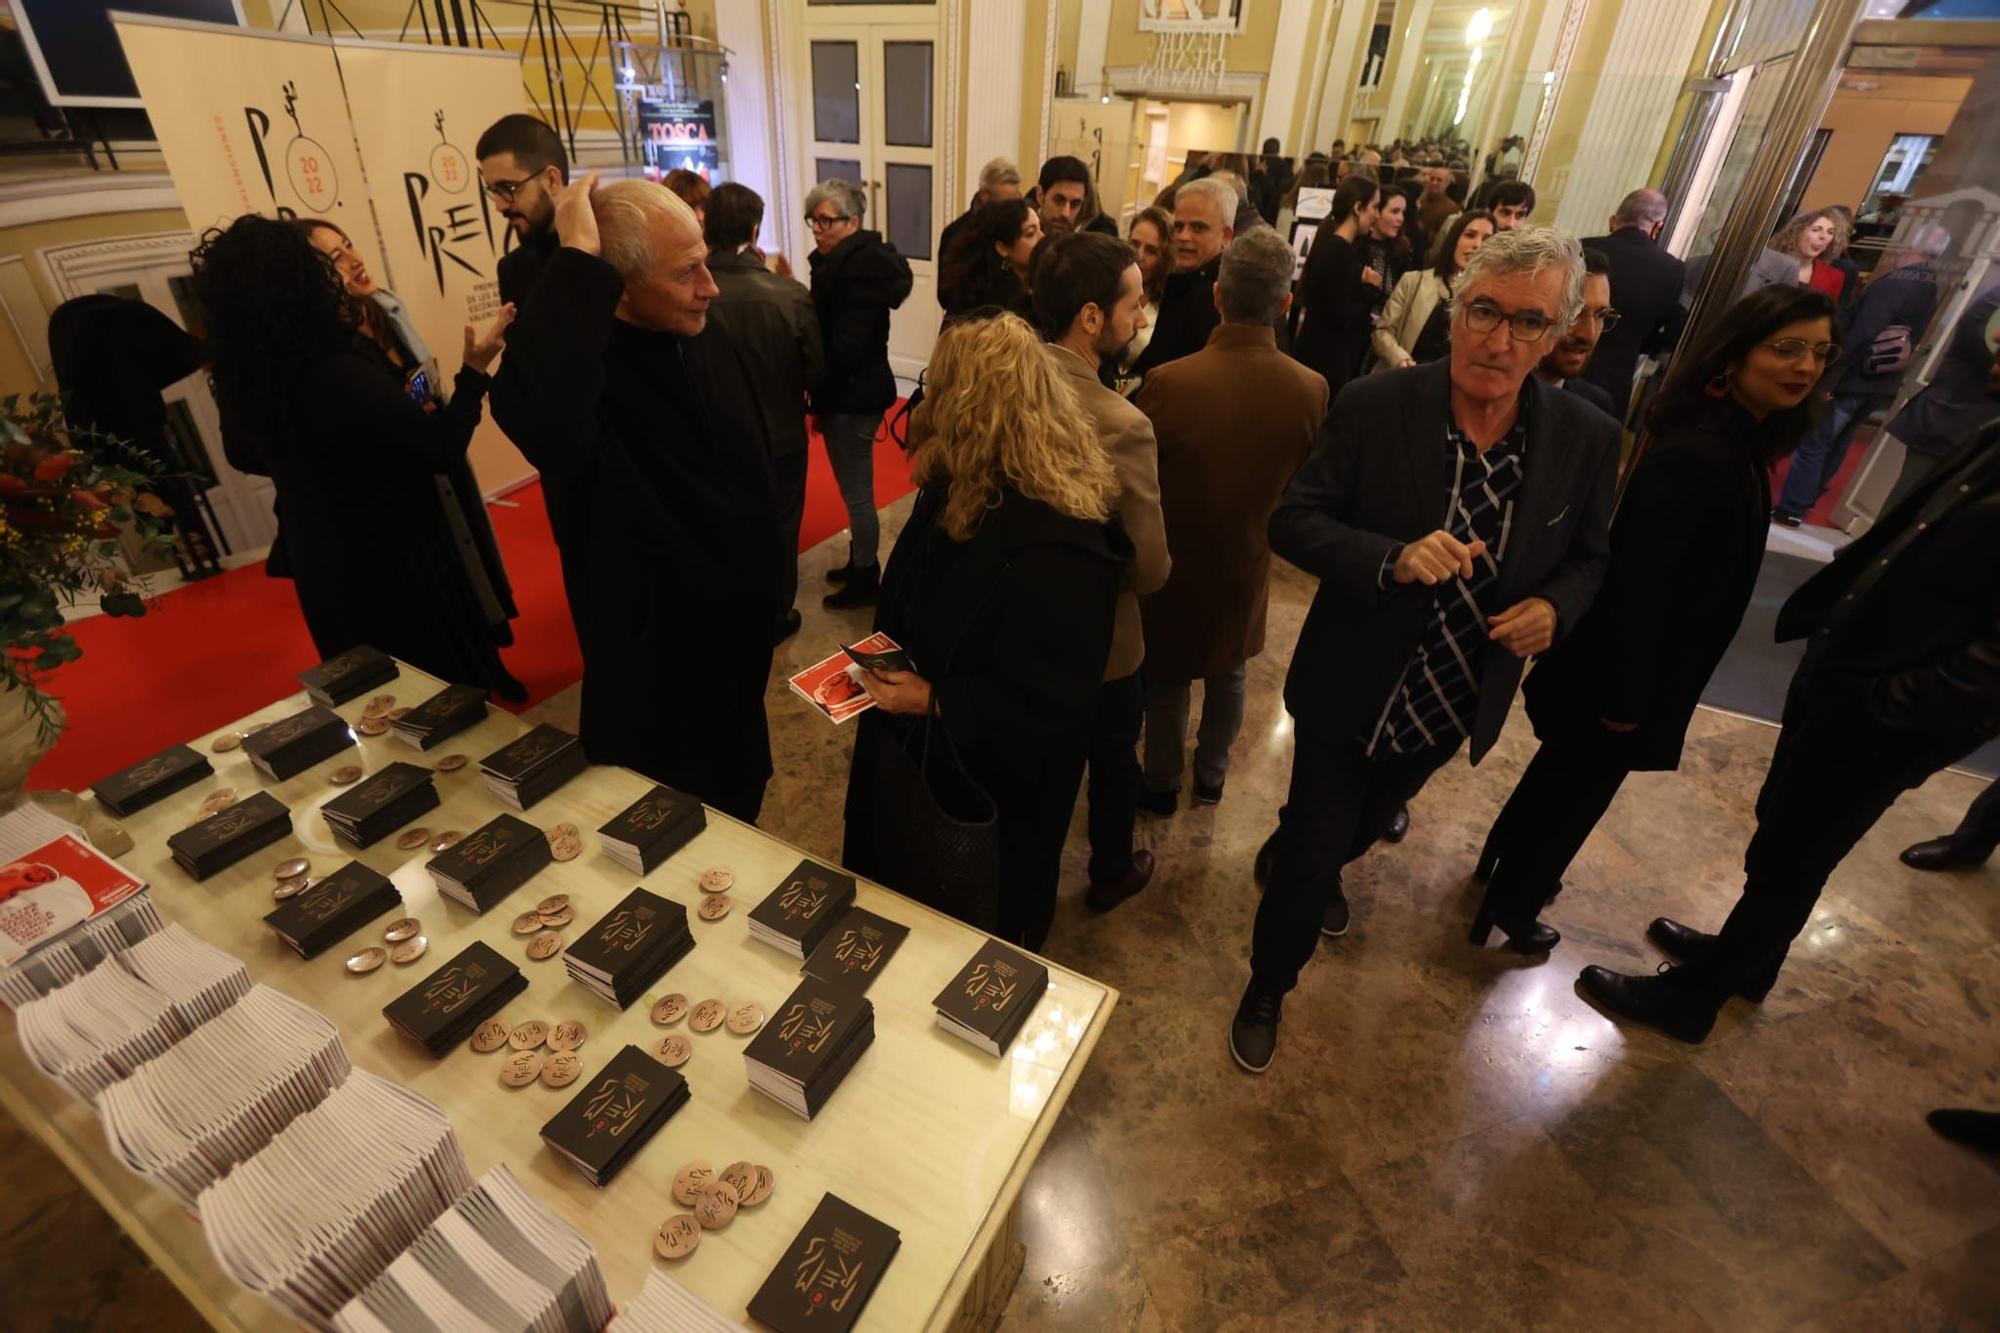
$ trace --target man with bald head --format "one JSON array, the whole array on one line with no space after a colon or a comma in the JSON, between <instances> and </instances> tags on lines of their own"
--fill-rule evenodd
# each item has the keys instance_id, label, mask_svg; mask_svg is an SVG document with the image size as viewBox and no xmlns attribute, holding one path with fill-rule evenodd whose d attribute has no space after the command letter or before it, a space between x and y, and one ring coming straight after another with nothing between
<instances>
[{"instance_id":1,"label":"man with bald head","mask_svg":"<svg viewBox=\"0 0 2000 1333\"><path fill-rule=\"evenodd\" d=\"M591 762L626 765L747 821L756 819L771 768L763 695L772 653L770 615L780 576L777 520L761 423L741 358L723 330L706 317L718 289L706 266L707 247L692 209L658 183L625 179L597 189L596 173L554 191L553 226L559 241L512 328L491 396L495 419L541 474L583 659L581 737Z\"/></svg>"},{"instance_id":2,"label":"man with bald head","mask_svg":"<svg viewBox=\"0 0 2000 1333\"><path fill-rule=\"evenodd\" d=\"M1602 253L1610 265L1608 276L1620 318L1616 327L1605 330L1582 378L1609 393L1619 417L1626 416L1639 357L1667 352L1678 340L1687 312L1681 304L1686 265L1658 242L1669 208L1667 197L1656 189L1642 188L1627 194L1610 220L1609 234L1584 239L1583 246Z\"/></svg>"}]
</instances>

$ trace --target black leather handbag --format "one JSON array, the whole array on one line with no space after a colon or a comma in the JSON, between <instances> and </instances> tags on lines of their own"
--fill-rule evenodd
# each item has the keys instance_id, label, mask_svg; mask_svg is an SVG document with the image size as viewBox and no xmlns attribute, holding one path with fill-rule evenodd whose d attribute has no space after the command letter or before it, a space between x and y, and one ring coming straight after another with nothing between
<instances>
[{"instance_id":1,"label":"black leather handbag","mask_svg":"<svg viewBox=\"0 0 2000 1333\"><path fill-rule=\"evenodd\" d=\"M926 717L907 729L888 726L875 750L873 835L881 881L892 889L986 932L998 929L999 881L997 808L991 796L966 769L943 723Z\"/></svg>"}]
</instances>

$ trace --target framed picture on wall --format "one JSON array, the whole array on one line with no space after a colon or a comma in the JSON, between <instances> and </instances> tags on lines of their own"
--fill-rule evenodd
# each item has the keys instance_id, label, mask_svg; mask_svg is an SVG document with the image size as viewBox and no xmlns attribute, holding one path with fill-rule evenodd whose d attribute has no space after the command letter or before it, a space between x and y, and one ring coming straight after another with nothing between
<instances>
[{"instance_id":1,"label":"framed picture on wall","mask_svg":"<svg viewBox=\"0 0 2000 1333\"><path fill-rule=\"evenodd\" d=\"M1242 30L1244 16L1249 0L1141 0L1137 26L1143 32L1239 34Z\"/></svg>"}]
</instances>

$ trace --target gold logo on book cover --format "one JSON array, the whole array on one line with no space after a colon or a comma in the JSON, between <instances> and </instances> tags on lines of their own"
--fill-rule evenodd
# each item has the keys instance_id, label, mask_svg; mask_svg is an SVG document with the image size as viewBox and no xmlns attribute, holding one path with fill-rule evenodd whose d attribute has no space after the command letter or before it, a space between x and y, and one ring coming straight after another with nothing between
<instances>
[{"instance_id":1,"label":"gold logo on book cover","mask_svg":"<svg viewBox=\"0 0 2000 1333\"><path fill-rule=\"evenodd\" d=\"M648 1101L648 1084L632 1075L622 1079L614 1078L606 1079L593 1090L584 1110L585 1117L592 1122L585 1136L590 1138L602 1129L611 1137L617 1137L633 1124Z\"/></svg>"},{"instance_id":2,"label":"gold logo on book cover","mask_svg":"<svg viewBox=\"0 0 2000 1333\"><path fill-rule=\"evenodd\" d=\"M512 844L512 840L505 832L481 830L463 841L454 849L463 862L471 866L485 866L503 855Z\"/></svg>"},{"instance_id":3,"label":"gold logo on book cover","mask_svg":"<svg viewBox=\"0 0 2000 1333\"><path fill-rule=\"evenodd\" d=\"M633 831L649 831L659 828L667 821L674 807L668 798L643 798L630 810L627 822Z\"/></svg>"},{"instance_id":4,"label":"gold logo on book cover","mask_svg":"<svg viewBox=\"0 0 2000 1333\"><path fill-rule=\"evenodd\" d=\"M167 776L174 768L174 759L170 757L157 757L143 762L127 771L126 777L128 781L137 784L146 784Z\"/></svg>"},{"instance_id":5,"label":"gold logo on book cover","mask_svg":"<svg viewBox=\"0 0 2000 1333\"><path fill-rule=\"evenodd\" d=\"M598 938L609 949L621 951L635 950L650 932L653 924L650 919L654 914L650 910L639 912L626 909L617 909L600 930Z\"/></svg>"},{"instance_id":6,"label":"gold logo on book cover","mask_svg":"<svg viewBox=\"0 0 2000 1333\"><path fill-rule=\"evenodd\" d=\"M301 900L299 906L302 914L312 920L323 922L331 918L356 898L358 887L350 884L329 885Z\"/></svg>"},{"instance_id":7,"label":"gold logo on book cover","mask_svg":"<svg viewBox=\"0 0 2000 1333\"><path fill-rule=\"evenodd\" d=\"M476 965L464 966L453 964L448 966L428 983L423 994L427 1003L438 1012L448 1014L462 1006L476 994L486 974L486 968Z\"/></svg>"},{"instance_id":8,"label":"gold logo on book cover","mask_svg":"<svg viewBox=\"0 0 2000 1333\"><path fill-rule=\"evenodd\" d=\"M829 1310L841 1311L852 1296L865 1269L865 1261L859 1257L860 1239L837 1227L830 1237L815 1236L810 1239L796 1269L795 1290L806 1293L809 1305L825 1305Z\"/></svg>"},{"instance_id":9,"label":"gold logo on book cover","mask_svg":"<svg viewBox=\"0 0 2000 1333\"><path fill-rule=\"evenodd\" d=\"M556 749L561 741L557 738L530 733L530 735L503 750L501 756L503 760L519 763L523 765L531 765Z\"/></svg>"},{"instance_id":10,"label":"gold logo on book cover","mask_svg":"<svg viewBox=\"0 0 2000 1333\"><path fill-rule=\"evenodd\" d=\"M216 840L228 839L244 831L259 820L258 812L246 808L247 799L223 811L206 822L204 832L210 838Z\"/></svg>"},{"instance_id":11,"label":"gold logo on book cover","mask_svg":"<svg viewBox=\"0 0 2000 1333\"><path fill-rule=\"evenodd\" d=\"M780 1024L779 1035L787 1044L789 1054L816 1052L822 1048L832 1033L836 1014L833 1006L819 999L793 1004Z\"/></svg>"},{"instance_id":12,"label":"gold logo on book cover","mask_svg":"<svg viewBox=\"0 0 2000 1333\"><path fill-rule=\"evenodd\" d=\"M852 970L871 971L881 958L882 950L879 933L869 928L848 928L842 935L834 950L834 958Z\"/></svg>"},{"instance_id":13,"label":"gold logo on book cover","mask_svg":"<svg viewBox=\"0 0 2000 1333\"><path fill-rule=\"evenodd\" d=\"M803 919L810 919L824 906L828 898L828 882L817 876L807 876L789 881L778 905L789 915L795 915Z\"/></svg>"},{"instance_id":14,"label":"gold logo on book cover","mask_svg":"<svg viewBox=\"0 0 2000 1333\"><path fill-rule=\"evenodd\" d=\"M322 720L314 714L304 714L273 724L262 739L262 748L268 749L284 745L306 733Z\"/></svg>"},{"instance_id":15,"label":"gold logo on book cover","mask_svg":"<svg viewBox=\"0 0 2000 1333\"><path fill-rule=\"evenodd\" d=\"M996 961L991 963L982 962L975 965L968 977L964 992L973 1002L974 1008L990 1008L993 1013L1001 1013L1010 1003L1017 993L1018 983L1015 967L1007 963Z\"/></svg>"}]
</instances>

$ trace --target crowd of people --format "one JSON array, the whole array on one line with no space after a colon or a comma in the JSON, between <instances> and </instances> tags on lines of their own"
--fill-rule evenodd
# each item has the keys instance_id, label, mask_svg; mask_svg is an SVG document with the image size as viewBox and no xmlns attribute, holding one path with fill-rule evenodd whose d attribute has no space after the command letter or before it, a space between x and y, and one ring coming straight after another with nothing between
<instances>
[{"instance_id":1,"label":"crowd of people","mask_svg":"<svg viewBox=\"0 0 2000 1333\"><path fill-rule=\"evenodd\" d=\"M1318 580L1284 683L1294 738L1289 793L1253 866L1261 894L1229 1046L1252 1072L1273 1062L1285 996L1324 939L1347 930L1343 866L1409 827L1408 801L1463 749L1478 764L1522 691L1539 746L1472 867L1485 886L1470 937L1545 956L1561 937L1543 918L1568 866L1630 772L1675 769L1697 701L1751 602L1772 511L1795 512L1866 413L1893 392L1895 329L1922 328L1936 302L1926 237L1864 284L1841 263L1846 224L1829 209L1800 216L1773 238L1769 271L1691 346L1680 346L1687 274L1659 242L1669 201L1635 189L1594 238L1535 224L1518 141L1500 146L1471 193L1462 145L1425 142L1307 157L1215 155L1116 227L1082 161L1056 156L1033 179L996 160L939 241L938 299L946 317L905 429L917 498L892 552L879 552L872 453L899 390L887 356L890 317L912 292L911 265L867 221L864 191L829 179L806 194L810 282L792 279L758 249L764 202L745 186L573 178L559 137L532 116L507 116L477 146L483 186L513 230L497 320L467 338L453 393L337 231L249 217L207 238L196 260L232 460L276 479L291 577L322 652L366 641L444 676L509 688L496 654L512 609L462 462L482 401L540 473L584 660L582 740L593 761L622 763L754 821L772 768L764 702L774 644L796 629L797 540L811 430L823 438L852 521L828 608L873 611L915 670L867 672L846 800L846 864L903 888L878 780L889 757L943 753L991 804L997 829L997 933L1040 949L1053 921L1062 848L1079 795L1088 802L1088 906L1106 912L1145 890L1158 867L1134 842L1137 815L1223 801L1251 660L1264 650L1272 554ZM1713 934L1661 917L1645 931L1678 965L1636 977L1586 967L1578 984L1604 1011L1699 1042L1730 997L1762 998L1834 867L1899 794L2000 731L2000 453L1986 424L2000 371L1978 341L1976 404L1934 414L1935 456L1888 513L1786 604L1778 633L1808 641L1758 808L1741 898ZM1333 191L1300 276L1285 221L1311 188ZM1994 820L1976 813L1930 860L1962 858ZM1771 464L1804 448L1815 462L1774 502ZM1665 377L1635 408L1639 359L1672 351Z\"/></svg>"}]
</instances>

